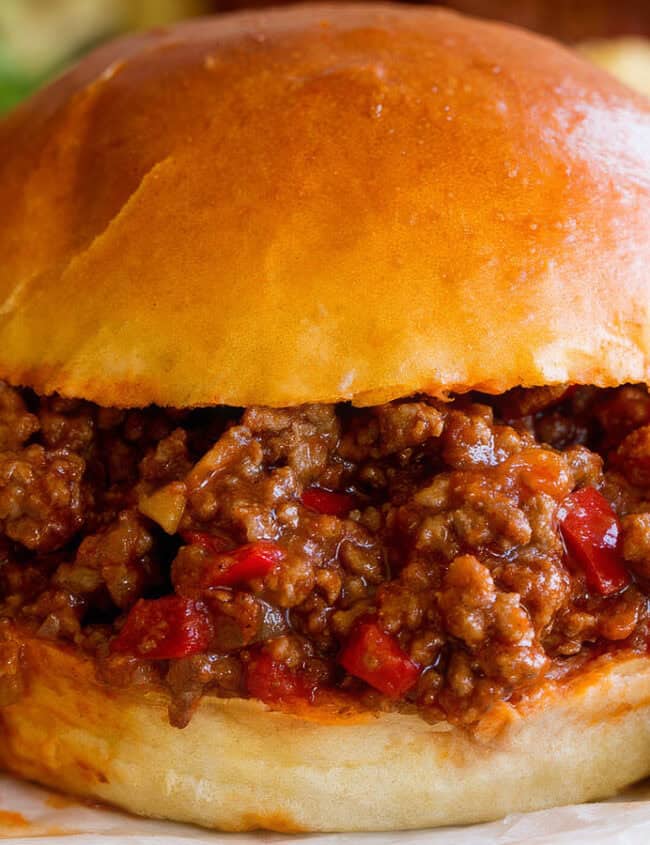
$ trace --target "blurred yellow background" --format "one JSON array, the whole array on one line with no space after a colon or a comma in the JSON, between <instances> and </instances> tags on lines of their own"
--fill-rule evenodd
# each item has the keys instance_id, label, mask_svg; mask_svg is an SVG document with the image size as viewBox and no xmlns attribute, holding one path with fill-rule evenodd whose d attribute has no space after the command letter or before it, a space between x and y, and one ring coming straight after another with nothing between
<instances>
[{"instance_id":1,"label":"blurred yellow background","mask_svg":"<svg viewBox=\"0 0 650 845\"><path fill-rule=\"evenodd\" d=\"M232 9L246 5L261 6L270 4L269 0L168 0L0 0L0 111L8 109L42 82L95 44L126 30L168 23L180 18ZM607 67L626 81L650 94L650 15L650 0L445 0L441 3L469 13L513 22L581 46L588 56Z\"/></svg>"}]
</instances>

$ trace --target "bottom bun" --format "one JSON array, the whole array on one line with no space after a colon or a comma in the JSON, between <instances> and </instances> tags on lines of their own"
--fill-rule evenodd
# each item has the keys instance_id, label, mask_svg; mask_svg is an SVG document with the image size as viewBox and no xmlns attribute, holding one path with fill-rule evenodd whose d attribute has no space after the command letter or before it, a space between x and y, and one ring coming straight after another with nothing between
<instances>
[{"instance_id":1,"label":"bottom bun","mask_svg":"<svg viewBox=\"0 0 650 845\"><path fill-rule=\"evenodd\" d=\"M51 642L24 640L25 691L19 702L0 708L0 764L16 774L77 795L100 799L135 813L235 831L263 828L284 832L386 830L486 821L509 813L606 797L650 772L650 658L625 656L601 658L574 680L539 692L534 701L517 710L506 705L482 725L478 740L445 724L431 726L416 716L395 714L336 714L314 707L299 715L273 712L257 701L204 698L186 729L169 726L164 693L112 689L96 682L91 662Z\"/></svg>"}]
</instances>

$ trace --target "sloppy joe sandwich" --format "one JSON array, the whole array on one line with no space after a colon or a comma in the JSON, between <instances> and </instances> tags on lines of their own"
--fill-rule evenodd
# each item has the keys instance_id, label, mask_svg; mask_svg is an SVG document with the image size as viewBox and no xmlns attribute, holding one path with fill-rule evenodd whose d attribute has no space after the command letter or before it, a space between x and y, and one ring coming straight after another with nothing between
<instances>
[{"instance_id":1,"label":"sloppy joe sandwich","mask_svg":"<svg viewBox=\"0 0 650 845\"><path fill-rule=\"evenodd\" d=\"M0 764L16 775L135 811L230 830L371 830L472 822L555 804L602 798L650 772L650 103L573 53L539 36L431 8L367 4L293 7L200 20L129 37L102 47L10 114L0 126L0 530Z\"/></svg>"}]
</instances>

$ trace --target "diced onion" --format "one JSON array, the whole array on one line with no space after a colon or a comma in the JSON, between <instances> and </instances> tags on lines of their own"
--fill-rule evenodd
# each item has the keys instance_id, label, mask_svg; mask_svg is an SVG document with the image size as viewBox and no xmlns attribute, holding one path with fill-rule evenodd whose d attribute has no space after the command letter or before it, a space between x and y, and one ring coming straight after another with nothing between
<instances>
[{"instance_id":1,"label":"diced onion","mask_svg":"<svg viewBox=\"0 0 650 845\"><path fill-rule=\"evenodd\" d=\"M140 496L138 506L139 511L160 525L166 533L172 535L176 533L185 508L186 500L186 488L184 482L172 482L147 496Z\"/></svg>"}]
</instances>

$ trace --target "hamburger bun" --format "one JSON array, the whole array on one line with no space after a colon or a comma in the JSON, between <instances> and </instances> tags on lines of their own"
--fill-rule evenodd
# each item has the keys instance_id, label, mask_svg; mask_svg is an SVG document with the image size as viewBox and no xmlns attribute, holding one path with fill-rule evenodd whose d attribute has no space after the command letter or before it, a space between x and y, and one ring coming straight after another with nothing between
<instances>
[{"instance_id":1,"label":"hamburger bun","mask_svg":"<svg viewBox=\"0 0 650 845\"><path fill-rule=\"evenodd\" d=\"M543 37L429 8L370 4L296 7L196 21L119 40L98 50L11 114L0 127L0 205L12 211L0 229L0 376L10 383L117 407L291 405L348 400L364 406L421 391L439 397L470 390L498 393L519 385L647 383L650 372L650 104L599 69ZM473 733L404 713L377 713L324 705L274 711L256 700L203 698L188 727L180 732L167 724L165 691L110 688L95 681L91 662L67 646L44 641L16 628L13 642L22 655L24 693L19 702L0 708L0 763L24 777L141 813L231 830L376 830L474 822L521 810L604 797L650 772L650 660L619 651L488 715Z\"/></svg>"},{"instance_id":2,"label":"hamburger bun","mask_svg":"<svg viewBox=\"0 0 650 845\"><path fill-rule=\"evenodd\" d=\"M446 723L428 724L416 715L340 711L311 707L299 712L273 712L256 700L203 698L189 725L182 730L169 726L165 693L112 690L96 682L92 664L60 646L26 637L20 639L24 652L26 694L17 704L0 708L0 764L19 775L76 795L100 799L143 816L167 818L235 832L262 828L287 833L318 831L375 831L470 823L495 819L511 813L603 798L650 773L650 660L636 657L605 658L568 683L540 689L536 698L518 710L507 705L487 717L474 737Z\"/></svg>"},{"instance_id":3,"label":"hamburger bun","mask_svg":"<svg viewBox=\"0 0 650 845\"><path fill-rule=\"evenodd\" d=\"M283 405L351 399L358 404L375 404L420 390L433 395L569 382L607 386L648 380L650 365L649 229L650 105L603 72L552 42L504 25L479 22L440 10L379 5L303 6L196 21L125 38L101 48L9 116L0 129L0 203L12 212L0 231L0 377L35 389L117 406Z\"/></svg>"}]
</instances>

